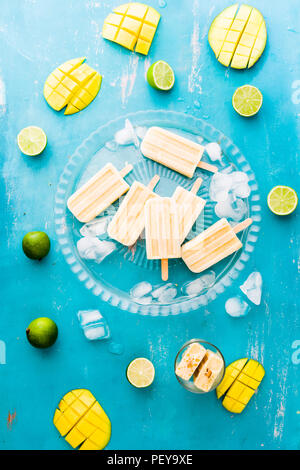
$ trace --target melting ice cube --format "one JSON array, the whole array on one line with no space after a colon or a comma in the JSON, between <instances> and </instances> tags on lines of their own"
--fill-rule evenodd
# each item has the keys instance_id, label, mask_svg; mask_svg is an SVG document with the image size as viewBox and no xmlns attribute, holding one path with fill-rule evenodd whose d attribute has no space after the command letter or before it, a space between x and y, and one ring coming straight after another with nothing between
<instances>
[{"instance_id":1,"label":"melting ice cube","mask_svg":"<svg viewBox=\"0 0 300 470\"><path fill-rule=\"evenodd\" d=\"M231 178L229 175L222 172L218 172L213 175L213 176L211 180L209 191L210 198L214 201L219 202L221 202L226 201L229 191L231 187Z\"/></svg>"},{"instance_id":2,"label":"melting ice cube","mask_svg":"<svg viewBox=\"0 0 300 470\"><path fill-rule=\"evenodd\" d=\"M240 286L240 288L245 295L246 295L248 299L256 305L260 305L261 301L262 289L262 277L260 273L258 272L252 272L248 277L244 283Z\"/></svg>"},{"instance_id":3,"label":"melting ice cube","mask_svg":"<svg viewBox=\"0 0 300 470\"><path fill-rule=\"evenodd\" d=\"M143 139L145 136L148 129L147 127L142 126L138 126L135 128L135 132L137 136L141 139Z\"/></svg>"},{"instance_id":4,"label":"melting ice cube","mask_svg":"<svg viewBox=\"0 0 300 470\"><path fill-rule=\"evenodd\" d=\"M111 220L112 216L105 216L103 217L97 218L83 225L80 230L80 234L83 236L98 237L103 235L107 232L107 228L109 223Z\"/></svg>"},{"instance_id":5,"label":"melting ice cube","mask_svg":"<svg viewBox=\"0 0 300 470\"><path fill-rule=\"evenodd\" d=\"M167 303L173 300L177 295L177 289L175 285L171 283L168 283L157 288L151 293L152 297L157 301L161 303Z\"/></svg>"},{"instance_id":6,"label":"melting ice cube","mask_svg":"<svg viewBox=\"0 0 300 470\"><path fill-rule=\"evenodd\" d=\"M133 145L138 148L139 146L139 140L137 136L133 126L129 119L125 119L125 127L122 129L116 132L114 136L116 143L122 146Z\"/></svg>"},{"instance_id":7,"label":"melting ice cube","mask_svg":"<svg viewBox=\"0 0 300 470\"><path fill-rule=\"evenodd\" d=\"M130 291L131 296L135 298L140 298L150 293L151 292L153 287L152 286L149 282L145 281L143 281L132 287L132 288Z\"/></svg>"},{"instance_id":8,"label":"melting ice cube","mask_svg":"<svg viewBox=\"0 0 300 470\"><path fill-rule=\"evenodd\" d=\"M110 337L110 333L108 323L102 315L98 310L82 310L77 313L80 325L83 330L85 336L88 340L92 340L107 339Z\"/></svg>"},{"instance_id":9,"label":"melting ice cube","mask_svg":"<svg viewBox=\"0 0 300 470\"><path fill-rule=\"evenodd\" d=\"M104 259L116 249L115 243L109 241L101 240L95 237L86 236L78 240L77 245L77 249L80 257L84 259L93 260L97 263L101 263Z\"/></svg>"},{"instance_id":10,"label":"melting ice cube","mask_svg":"<svg viewBox=\"0 0 300 470\"><path fill-rule=\"evenodd\" d=\"M219 144L215 142L210 142L212 143L208 143L205 147L205 149L211 161L221 161L222 157L222 152L221 148Z\"/></svg>"},{"instance_id":11,"label":"melting ice cube","mask_svg":"<svg viewBox=\"0 0 300 470\"><path fill-rule=\"evenodd\" d=\"M224 217L236 221L241 221L247 213L247 206L245 202L241 199L237 198L233 199L232 195L229 195L225 201L221 201L217 203L215 207L215 211L216 215L220 218Z\"/></svg>"},{"instance_id":12,"label":"melting ice cube","mask_svg":"<svg viewBox=\"0 0 300 470\"><path fill-rule=\"evenodd\" d=\"M250 307L248 303L243 300L240 296L236 296L228 299L225 304L225 309L228 314L233 317L242 317L247 315L250 309Z\"/></svg>"},{"instance_id":13,"label":"melting ice cube","mask_svg":"<svg viewBox=\"0 0 300 470\"><path fill-rule=\"evenodd\" d=\"M211 271L209 271L196 279L192 281L185 284L182 288L182 290L183 294L191 297L199 295L206 290L212 286L215 282L216 277L215 272Z\"/></svg>"}]
</instances>

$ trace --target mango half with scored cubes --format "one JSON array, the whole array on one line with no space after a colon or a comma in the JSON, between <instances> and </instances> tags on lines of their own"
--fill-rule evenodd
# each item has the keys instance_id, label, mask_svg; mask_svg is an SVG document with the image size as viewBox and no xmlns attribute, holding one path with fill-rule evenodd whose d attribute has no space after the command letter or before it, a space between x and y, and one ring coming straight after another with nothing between
<instances>
[{"instance_id":1,"label":"mango half with scored cubes","mask_svg":"<svg viewBox=\"0 0 300 470\"><path fill-rule=\"evenodd\" d=\"M234 4L221 12L213 21L209 30L208 37L208 41L218 60L223 65L238 69L250 68L255 64L262 54L266 45L267 33L265 21L261 13L256 8L246 5L242 5Z\"/></svg>"},{"instance_id":2,"label":"mango half with scored cubes","mask_svg":"<svg viewBox=\"0 0 300 470\"><path fill-rule=\"evenodd\" d=\"M102 34L104 38L114 42L128 49L139 53L147 55L156 31L160 18L160 14L153 8L147 5L140 3L127 3L114 8L113 13L109 14L105 20L103 26Z\"/></svg>"},{"instance_id":3,"label":"mango half with scored cubes","mask_svg":"<svg viewBox=\"0 0 300 470\"><path fill-rule=\"evenodd\" d=\"M71 391L64 396L60 402L54 414L53 422L58 431L73 448L79 447L79 450L101 450L108 444L111 434L111 424L109 419L105 412L90 391L85 389L78 389Z\"/></svg>"},{"instance_id":4,"label":"mango half with scored cubes","mask_svg":"<svg viewBox=\"0 0 300 470\"><path fill-rule=\"evenodd\" d=\"M46 80L44 87L44 96L47 102L54 110L59 111L67 105L64 115L68 115L76 113L87 107L96 96L100 90L102 79L101 75L95 70L85 63L85 57L82 57L69 60L58 67L50 74Z\"/></svg>"},{"instance_id":5,"label":"mango half with scored cubes","mask_svg":"<svg viewBox=\"0 0 300 470\"><path fill-rule=\"evenodd\" d=\"M225 394L222 404L229 411L235 413L241 413L244 409L259 386L265 374L264 368L260 363L253 359L243 358L232 363L226 367L224 378L217 388L216 391L218 399Z\"/></svg>"}]
</instances>

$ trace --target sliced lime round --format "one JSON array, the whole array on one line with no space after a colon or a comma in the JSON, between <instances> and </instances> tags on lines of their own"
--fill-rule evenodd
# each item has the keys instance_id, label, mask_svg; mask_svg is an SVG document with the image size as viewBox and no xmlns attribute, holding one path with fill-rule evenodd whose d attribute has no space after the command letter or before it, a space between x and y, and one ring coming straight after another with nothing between
<instances>
[{"instance_id":1,"label":"sliced lime round","mask_svg":"<svg viewBox=\"0 0 300 470\"><path fill-rule=\"evenodd\" d=\"M250 117L256 114L262 106L263 98L262 94L259 89L254 86L250 85L244 85L244 86L237 88L233 96L232 101L233 106L236 112L242 116L246 117Z\"/></svg>"},{"instance_id":2,"label":"sliced lime round","mask_svg":"<svg viewBox=\"0 0 300 470\"><path fill-rule=\"evenodd\" d=\"M18 146L23 154L31 156L35 156L40 154L45 148L47 143L47 137L45 133L41 128L34 126L30 126L21 130L17 137Z\"/></svg>"},{"instance_id":3,"label":"sliced lime round","mask_svg":"<svg viewBox=\"0 0 300 470\"><path fill-rule=\"evenodd\" d=\"M296 208L298 203L298 197L296 192L291 187L279 185L274 187L270 192L267 199L268 206L273 213L277 215L281 215L282 216L291 214Z\"/></svg>"},{"instance_id":4,"label":"sliced lime round","mask_svg":"<svg viewBox=\"0 0 300 470\"><path fill-rule=\"evenodd\" d=\"M145 358L135 358L129 365L127 369L127 378L130 383L134 386L138 388L143 388L147 387L151 385L154 379L155 374L155 370L152 362Z\"/></svg>"}]
</instances>

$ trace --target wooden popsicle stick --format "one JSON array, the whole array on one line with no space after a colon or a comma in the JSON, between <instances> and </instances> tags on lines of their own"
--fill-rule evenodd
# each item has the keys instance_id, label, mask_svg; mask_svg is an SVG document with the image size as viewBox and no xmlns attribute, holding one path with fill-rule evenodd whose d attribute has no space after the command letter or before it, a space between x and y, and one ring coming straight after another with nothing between
<instances>
[{"instance_id":1,"label":"wooden popsicle stick","mask_svg":"<svg viewBox=\"0 0 300 470\"><path fill-rule=\"evenodd\" d=\"M197 166L202 169L204 169L213 173L214 173L218 172L218 168L214 165L212 165L208 163L200 161Z\"/></svg>"},{"instance_id":2,"label":"wooden popsicle stick","mask_svg":"<svg viewBox=\"0 0 300 470\"><path fill-rule=\"evenodd\" d=\"M190 191L191 193L196 194L197 194L198 191L203 181L203 179L199 177L200 178L197 178L192 187Z\"/></svg>"},{"instance_id":3,"label":"wooden popsicle stick","mask_svg":"<svg viewBox=\"0 0 300 470\"><path fill-rule=\"evenodd\" d=\"M152 191L155 187L159 181L160 179L159 175L155 175L150 181L151 182L149 182L147 187Z\"/></svg>"},{"instance_id":4,"label":"wooden popsicle stick","mask_svg":"<svg viewBox=\"0 0 300 470\"><path fill-rule=\"evenodd\" d=\"M168 279L168 259L161 259L161 276L163 281L167 281Z\"/></svg>"},{"instance_id":5,"label":"wooden popsicle stick","mask_svg":"<svg viewBox=\"0 0 300 470\"><path fill-rule=\"evenodd\" d=\"M126 176L131 170L132 172L133 166L131 164L127 164L123 169L119 171L119 173L122 178Z\"/></svg>"},{"instance_id":6,"label":"wooden popsicle stick","mask_svg":"<svg viewBox=\"0 0 300 470\"><path fill-rule=\"evenodd\" d=\"M236 234L242 231L251 225L253 221L252 220L251 218L248 218L233 227L233 230Z\"/></svg>"}]
</instances>

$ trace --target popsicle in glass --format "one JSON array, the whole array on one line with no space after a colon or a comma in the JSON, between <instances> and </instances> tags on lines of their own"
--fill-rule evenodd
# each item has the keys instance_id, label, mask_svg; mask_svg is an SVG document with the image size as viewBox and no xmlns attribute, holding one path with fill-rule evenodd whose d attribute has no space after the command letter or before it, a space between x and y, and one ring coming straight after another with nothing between
<instances>
[{"instance_id":1,"label":"popsicle in glass","mask_svg":"<svg viewBox=\"0 0 300 470\"><path fill-rule=\"evenodd\" d=\"M148 200L155 197L159 197L152 192L159 180L159 176L155 175L147 186L137 181L134 182L121 204L117 212L108 226L108 235L113 239L126 246L131 246L136 242L143 230L145 225L145 205Z\"/></svg>"},{"instance_id":2,"label":"popsicle in glass","mask_svg":"<svg viewBox=\"0 0 300 470\"><path fill-rule=\"evenodd\" d=\"M213 386L215 382L223 371L224 367L224 363L221 357L220 357L209 349L207 349L204 357L198 368L195 370L194 374L193 379L195 386L204 392L208 392Z\"/></svg>"},{"instance_id":3,"label":"popsicle in glass","mask_svg":"<svg viewBox=\"0 0 300 470\"><path fill-rule=\"evenodd\" d=\"M192 178L197 167L213 172L217 172L218 170L216 166L201 161L204 152L204 148L202 145L159 127L150 127L147 131L143 140L140 148L143 155L188 177Z\"/></svg>"},{"instance_id":4,"label":"popsicle in glass","mask_svg":"<svg viewBox=\"0 0 300 470\"><path fill-rule=\"evenodd\" d=\"M120 172L110 163L108 163L72 195L70 197L67 202L67 207L79 221L85 223L89 222L102 212L120 197L129 190L130 187L123 178L125 176L132 170L132 165L128 164Z\"/></svg>"},{"instance_id":5,"label":"popsicle in glass","mask_svg":"<svg viewBox=\"0 0 300 470\"><path fill-rule=\"evenodd\" d=\"M172 198L162 197L156 197L146 201L145 212L145 225L146 245L147 259L161 259L161 264L162 280L168 280L168 258L181 258L180 236L177 207L175 202Z\"/></svg>"},{"instance_id":6,"label":"popsicle in glass","mask_svg":"<svg viewBox=\"0 0 300 470\"><path fill-rule=\"evenodd\" d=\"M178 216L179 226L181 238L181 243L183 242L190 231L194 223L199 216L203 209L206 203L204 199L196 195L202 183L202 179L198 177L190 191L187 190L180 186L177 187L172 197L175 201L178 207Z\"/></svg>"},{"instance_id":7,"label":"popsicle in glass","mask_svg":"<svg viewBox=\"0 0 300 470\"><path fill-rule=\"evenodd\" d=\"M192 376L199 365L205 356L207 351L201 344L195 342L195 343L190 344L184 353L179 364L176 367L175 371L176 375L180 377L184 380L189 380Z\"/></svg>"},{"instance_id":8,"label":"popsicle in glass","mask_svg":"<svg viewBox=\"0 0 300 470\"><path fill-rule=\"evenodd\" d=\"M228 222L225 218L218 220L218 221L182 246L182 258L185 263L192 272L199 273L205 270L238 250L242 247L242 243L236 235L239 232L247 228L252 222L251 217L233 227Z\"/></svg>"}]
</instances>

